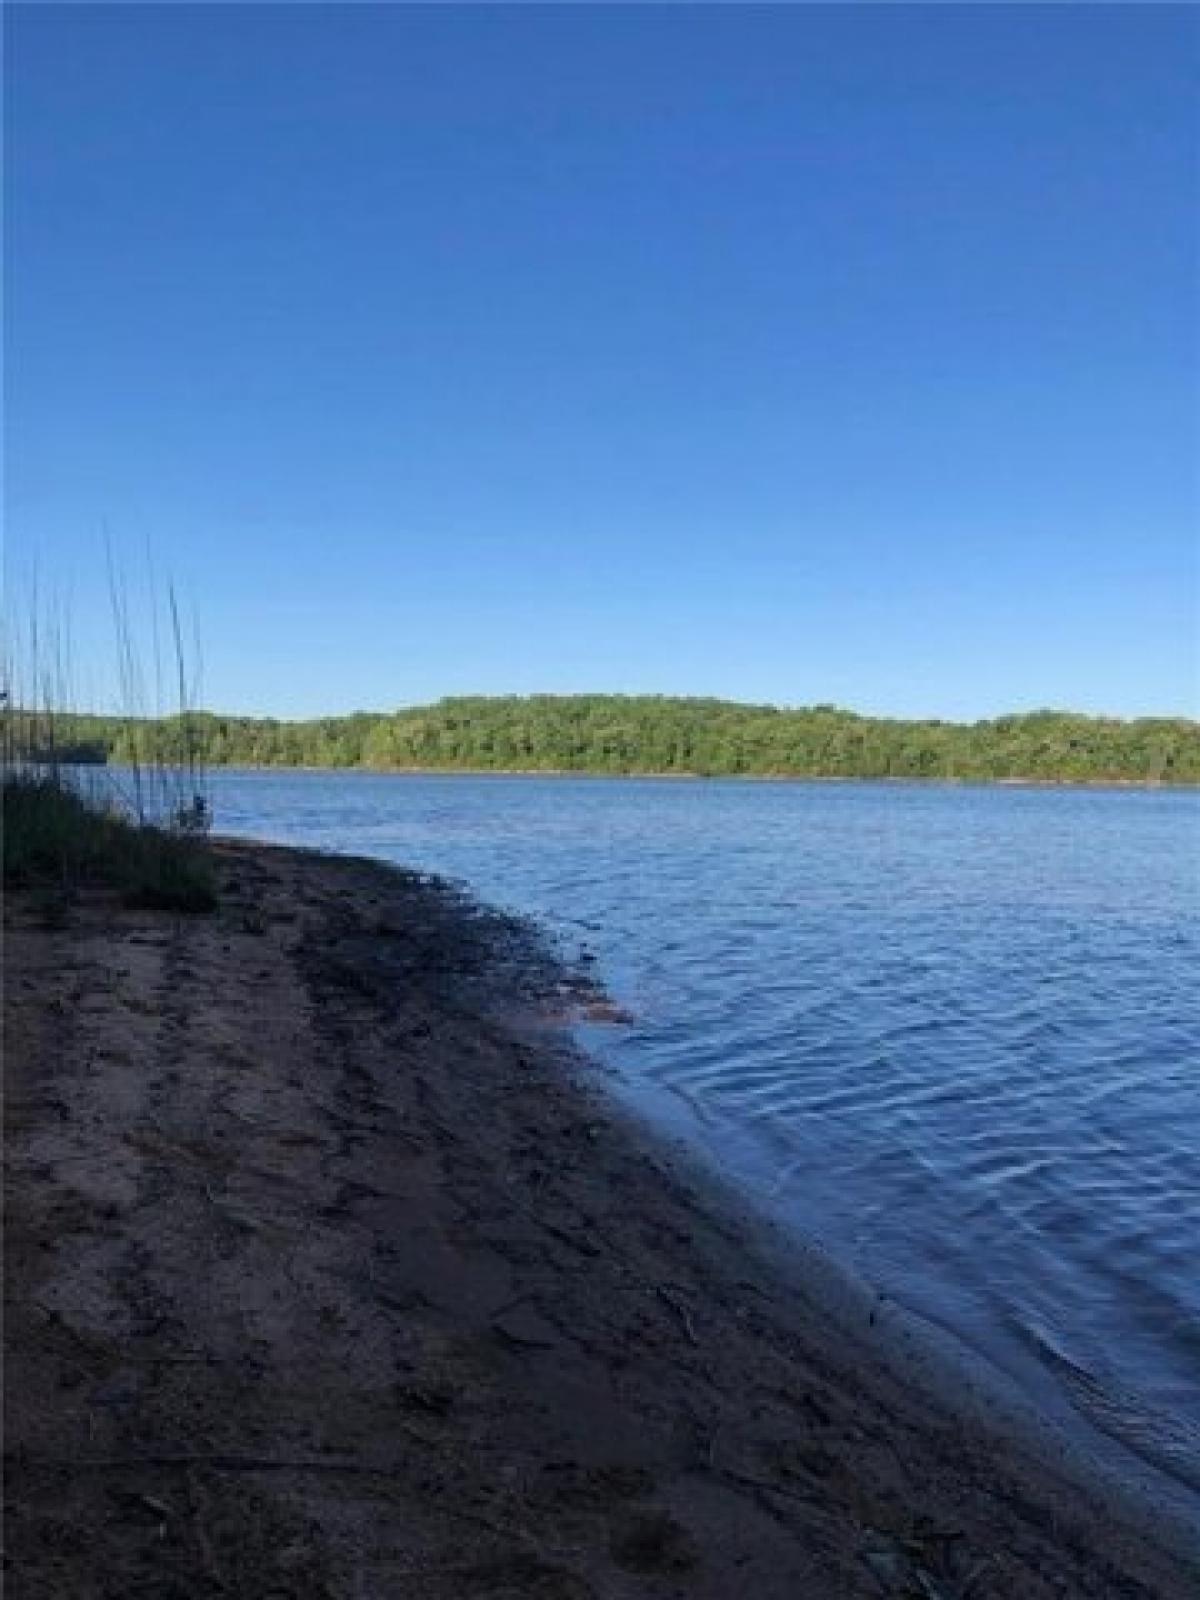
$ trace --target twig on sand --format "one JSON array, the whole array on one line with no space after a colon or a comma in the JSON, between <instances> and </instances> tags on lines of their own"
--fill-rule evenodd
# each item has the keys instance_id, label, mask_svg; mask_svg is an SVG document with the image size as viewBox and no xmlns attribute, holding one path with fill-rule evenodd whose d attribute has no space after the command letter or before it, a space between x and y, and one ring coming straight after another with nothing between
<instances>
[{"instance_id":1,"label":"twig on sand","mask_svg":"<svg viewBox=\"0 0 1200 1600\"><path fill-rule=\"evenodd\" d=\"M654 1285L655 1292L660 1299L674 1311L679 1318L689 1342L695 1346L699 1343L690 1311L687 1306L675 1297L664 1285Z\"/></svg>"},{"instance_id":2,"label":"twig on sand","mask_svg":"<svg viewBox=\"0 0 1200 1600\"><path fill-rule=\"evenodd\" d=\"M218 1566L215 1553L204 1521L199 1480L196 1472L193 1468L187 1474L188 1498L192 1516L192 1525L206 1573L219 1590L227 1592L228 1586Z\"/></svg>"}]
</instances>

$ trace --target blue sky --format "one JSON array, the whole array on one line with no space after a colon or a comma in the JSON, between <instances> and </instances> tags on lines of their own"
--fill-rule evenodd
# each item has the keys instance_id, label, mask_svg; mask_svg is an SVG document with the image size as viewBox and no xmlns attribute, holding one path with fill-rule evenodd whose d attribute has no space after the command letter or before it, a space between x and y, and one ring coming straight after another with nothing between
<instances>
[{"instance_id":1,"label":"blue sky","mask_svg":"<svg viewBox=\"0 0 1200 1600\"><path fill-rule=\"evenodd\" d=\"M1184 7L985 7L9 7L7 18L8 564L19 586L36 558L44 588L70 592L78 671L101 693L112 656L105 591L105 530L136 593L148 548L195 608L204 645L206 702L224 709L291 715L413 703L447 693L601 690L688 693L964 718L1047 704L1125 714L1197 711L1196 13Z\"/></svg>"}]
</instances>

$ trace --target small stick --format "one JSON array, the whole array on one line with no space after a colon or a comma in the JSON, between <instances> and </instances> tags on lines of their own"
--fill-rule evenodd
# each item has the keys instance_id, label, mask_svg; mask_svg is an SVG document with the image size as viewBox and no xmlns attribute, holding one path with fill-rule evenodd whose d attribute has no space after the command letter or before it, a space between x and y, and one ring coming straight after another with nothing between
<instances>
[{"instance_id":1,"label":"small stick","mask_svg":"<svg viewBox=\"0 0 1200 1600\"><path fill-rule=\"evenodd\" d=\"M187 1475L188 1495L192 1516L192 1524L203 1563L210 1578L222 1592L227 1592L228 1587L218 1567L210 1538L203 1519L203 1509L200 1503L199 1487L195 1470L190 1468Z\"/></svg>"},{"instance_id":2,"label":"small stick","mask_svg":"<svg viewBox=\"0 0 1200 1600\"><path fill-rule=\"evenodd\" d=\"M655 1289L656 1294L676 1313L682 1324L689 1342L695 1345L699 1343L690 1312L686 1306L672 1295L665 1287L658 1285Z\"/></svg>"}]
</instances>

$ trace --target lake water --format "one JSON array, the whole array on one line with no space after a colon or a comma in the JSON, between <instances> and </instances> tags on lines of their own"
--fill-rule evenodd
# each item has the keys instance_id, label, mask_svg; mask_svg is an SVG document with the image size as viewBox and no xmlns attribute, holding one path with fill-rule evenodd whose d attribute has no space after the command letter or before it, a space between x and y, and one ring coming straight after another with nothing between
<instances>
[{"instance_id":1,"label":"lake water","mask_svg":"<svg viewBox=\"0 0 1200 1600\"><path fill-rule=\"evenodd\" d=\"M211 781L219 830L381 857L464 880L480 898L541 917L574 953L584 945L635 1023L590 1037L626 1094L688 1134L759 1204L823 1245L872 1283L985 1356L1051 1409L1075 1410L1193 1488L1200 1484L1200 794L933 786L220 772Z\"/></svg>"}]
</instances>

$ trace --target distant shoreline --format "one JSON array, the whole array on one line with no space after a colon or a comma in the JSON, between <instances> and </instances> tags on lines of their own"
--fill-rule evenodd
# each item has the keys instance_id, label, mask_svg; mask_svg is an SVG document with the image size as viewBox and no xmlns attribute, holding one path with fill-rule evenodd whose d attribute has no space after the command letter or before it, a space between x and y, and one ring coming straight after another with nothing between
<instances>
[{"instance_id":1,"label":"distant shoreline","mask_svg":"<svg viewBox=\"0 0 1200 1600\"><path fill-rule=\"evenodd\" d=\"M689 778L739 778L772 781L874 781L1141 786L1200 785L1200 723L1184 717L1107 718L1052 711L1016 713L974 723L871 717L828 705L786 708L683 697L578 695L449 698L430 705L301 720L238 716L185 707L175 716L140 718L61 712L45 730L32 713L12 712L17 721L27 718L27 745L72 750L77 760L139 760L148 765L350 770Z\"/></svg>"},{"instance_id":2,"label":"distant shoreline","mask_svg":"<svg viewBox=\"0 0 1200 1600\"><path fill-rule=\"evenodd\" d=\"M232 763L207 763L208 772L276 773L281 774L427 777L562 778L595 781L623 781L638 779L692 783L722 783L875 785L970 788L1107 789L1157 790L1176 792L1200 792L1200 782L1189 779L1176 781L1159 779L998 777L992 778L892 775L859 776L835 774L777 773L717 773L641 770L612 772L564 768L504 768L413 766L394 767L357 765L339 766ZM107 764L119 768L123 763L113 762ZM101 771L106 764L95 764Z\"/></svg>"}]
</instances>

